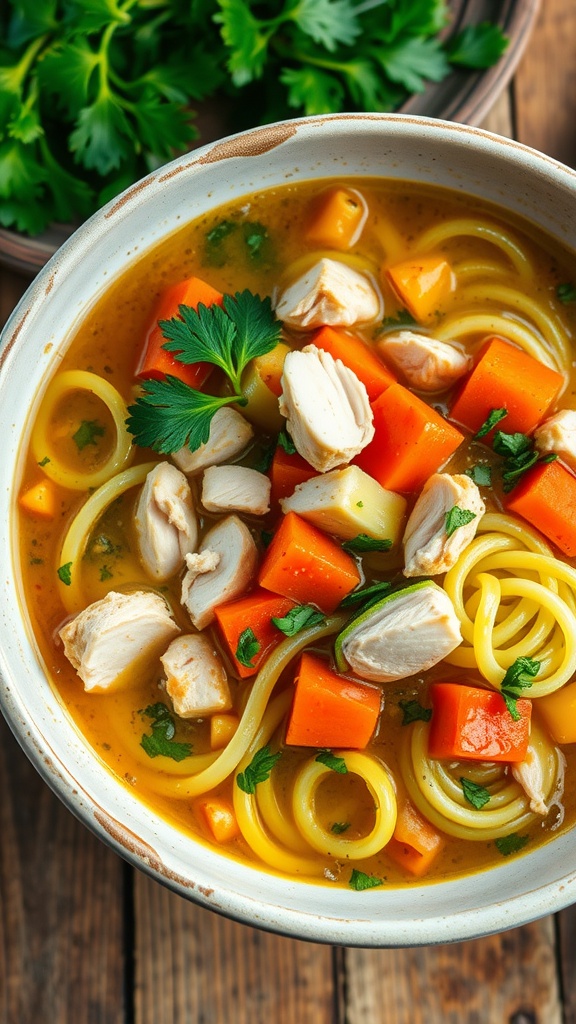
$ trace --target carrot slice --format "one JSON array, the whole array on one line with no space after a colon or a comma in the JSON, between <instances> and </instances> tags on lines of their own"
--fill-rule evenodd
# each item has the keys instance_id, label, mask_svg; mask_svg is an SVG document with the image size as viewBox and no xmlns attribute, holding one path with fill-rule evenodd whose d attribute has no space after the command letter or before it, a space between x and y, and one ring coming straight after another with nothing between
<instances>
[{"instance_id":1,"label":"carrot slice","mask_svg":"<svg viewBox=\"0 0 576 1024\"><path fill-rule=\"evenodd\" d=\"M356 563L339 545L320 530L305 521L295 513L291 512L282 518L280 526L267 551L259 573L259 584L266 589L291 599L299 604L314 604L327 614L333 612L343 598L360 583L360 575Z\"/></svg>"},{"instance_id":2,"label":"carrot slice","mask_svg":"<svg viewBox=\"0 0 576 1024\"><path fill-rule=\"evenodd\" d=\"M329 352L336 359L340 359L347 367L353 371L361 382L365 385L370 401L375 401L396 379L365 342L355 335L327 326L322 326L312 337L311 341L319 348Z\"/></svg>"},{"instance_id":3,"label":"carrot slice","mask_svg":"<svg viewBox=\"0 0 576 1024\"><path fill-rule=\"evenodd\" d=\"M489 338L482 347L474 367L459 391L450 413L451 418L476 433L493 409L506 408L507 416L500 424L501 429L509 433L530 433L544 417L558 395L564 383L563 377L522 350L499 338Z\"/></svg>"},{"instance_id":4,"label":"carrot slice","mask_svg":"<svg viewBox=\"0 0 576 1024\"><path fill-rule=\"evenodd\" d=\"M19 504L20 508L30 515L37 516L44 519L53 519L56 514L56 497L55 490L51 482L45 480L38 483L29 488L19 496Z\"/></svg>"},{"instance_id":5,"label":"carrot slice","mask_svg":"<svg viewBox=\"0 0 576 1024\"><path fill-rule=\"evenodd\" d=\"M428 320L443 304L454 288L454 276L451 266L443 257L432 255L418 259L408 260L386 269L385 275L405 306L416 320L422 322Z\"/></svg>"},{"instance_id":6,"label":"carrot slice","mask_svg":"<svg viewBox=\"0 0 576 1024\"><path fill-rule=\"evenodd\" d=\"M217 842L222 843L228 842L240 834L238 823L231 805L223 798L215 796L197 801L197 807L213 837Z\"/></svg>"},{"instance_id":7,"label":"carrot slice","mask_svg":"<svg viewBox=\"0 0 576 1024\"><path fill-rule=\"evenodd\" d=\"M381 705L381 691L377 688L339 675L332 671L324 660L305 652L301 658L295 679L295 694L287 726L286 743L290 745L326 748L340 748L365 749L376 727Z\"/></svg>"},{"instance_id":8,"label":"carrot slice","mask_svg":"<svg viewBox=\"0 0 576 1024\"><path fill-rule=\"evenodd\" d=\"M349 248L357 239L366 217L366 207L358 193L353 190L341 188L327 190L316 205L316 210L306 234L306 239L313 244L341 250Z\"/></svg>"},{"instance_id":9,"label":"carrot slice","mask_svg":"<svg viewBox=\"0 0 576 1024\"><path fill-rule=\"evenodd\" d=\"M257 589L248 595L237 600L228 602L214 609L219 632L237 672L241 678L247 678L255 674L263 661L270 652L285 636L270 621L272 617L280 618L286 615L294 605L293 600L262 589ZM236 655L240 636L248 627L252 630L255 640L260 646L258 651L251 660L252 666L243 665Z\"/></svg>"},{"instance_id":10,"label":"carrot slice","mask_svg":"<svg viewBox=\"0 0 576 1024\"><path fill-rule=\"evenodd\" d=\"M558 461L545 464L540 464L529 470L510 494L505 497L506 508L521 516L553 542L568 556L576 556L576 477Z\"/></svg>"},{"instance_id":11,"label":"carrot slice","mask_svg":"<svg viewBox=\"0 0 576 1024\"><path fill-rule=\"evenodd\" d=\"M427 820L422 817L409 800L399 801L397 819L393 837L386 847L386 851L399 866L415 876L419 877L425 874L444 846L445 839Z\"/></svg>"},{"instance_id":12,"label":"carrot slice","mask_svg":"<svg viewBox=\"0 0 576 1024\"><path fill-rule=\"evenodd\" d=\"M195 388L200 388L213 370L213 366L208 363L185 364L178 361L172 353L163 348L165 340L157 321L170 319L179 316L179 305L186 305L196 309L200 303L209 306L215 304L221 305L223 297L221 293L199 278L191 277L171 287L162 293L155 307L142 351L134 375L142 380L149 379L163 380L166 375L172 375Z\"/></svg>"},{"instance_id":13,"label":"carrot slice","mask_svg":"<svg viewBox=\"0 0 576 1024\"><path fill-rule=\"evenodd\" d=\"M275 451L270 469L271 489L271 504L277 503L282 499L292 495L297 485L317 475L317 471L297 453L289 454L279 445Z\"/></svg>"},{"instance_id":14,"label":"carrot slice","mask_svg":"<svg viewBox=\"0 0 576 1024\"><path fill-rule=\"evenodd\" d=\"M375 435L371 442L353 461L374 478L385 488L392 491L409 492L419 490L430 476L449 458L464 439L463 435L437 412L400 384L394 383L373 404Z\"/></svg>"},{"instance_id":15,"label":"carrot slice","mask_svg":"<svg viewBox=\"0 0 576 1024\"><path fill-rule=\"evenodd\" d=\"M457 683L433 683L430 689L433 711L430 726L428 751L431 758L518 762L525 759L529 740L532 702L521 698L515 703L520 716L518 720L513 719L500 693Z\"/></svg>"}]
</instances>

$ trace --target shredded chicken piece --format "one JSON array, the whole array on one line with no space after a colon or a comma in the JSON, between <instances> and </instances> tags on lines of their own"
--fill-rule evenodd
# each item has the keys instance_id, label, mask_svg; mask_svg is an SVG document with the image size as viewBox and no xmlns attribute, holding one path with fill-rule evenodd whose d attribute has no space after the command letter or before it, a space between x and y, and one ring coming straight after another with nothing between
<instances>
[{"instance_id":1,"label":"shredded chicken piece","mask_svg":"<svg viewBox=\"0 0 576 1024\"><path fill-rule=\"evenodd\" d=\"M548 453L554 452L572 469L576 471L576 410L562 410L544 421L534 432L535 447L540 451Z\"/></svg>"},{"instance_id":2,"label":"shredded chicken piece","mask_svg":"<svg viewBox=\"0 0 576 1024\"><path fill-rule=\"evenodd\" d=\"M183 718L199 717L229 710L233 706L226 671L221 658L212 643L204 635L192 634L177 637L170 645L161 660L166 676L166 690L172 701L176 714Z\"/></svg>"},{"instance_id":3,"label":"shredded chicken piece","mask_svg":"<svg viewBox=\"0 0 576 1024\"><path fill-rule=\"evenodd\" d=\"M452 345L431 338L424 334L406 330L388 334L378 342L377 348L385 360L402 373L408 384L417 390L433 392L449 388L472 367L472 358Z\"/></svg>"},{"instance_id":4,"label":"shredded chicken piece","mask_svg":"<svg viewBox=\"0 0 576 1024\"><path fill-rule=\"evenodd\" d=\"M297 450L318 472L325 472L349 463L374 437L373 415L365 387L353 372L325 351L309 344L300 351L292 351L286 356L281 382L280 412L287 418L287 427Z\"/></svg>"},{"instance_id":5,"label":"shredded chicken piece","mask_svg":"<svg viewBox=\"0 0 576 1024\"><path fill-rule=\"evenodd\" d=\"M180 632L166 603L159 595L144 591L127 594L112 591L102 599L91 604L63 627L59 634L64 646L64 652L82 680L86 691L99 692L133 684L135 671L141 675L149 671L168 643Z\"/></svg>"},{"instance_id":6,"label":"shredded chicken piece","mask_svg":"<svg viewBox=\"0 0 576 1024\"><path fill-rule=\"evenodd\" d=\"M253 429L244 417L236 410L225 407L217 410L211 421L208 441L193 452L186 446L172 454L172 458L181 471L190 476L200 473L208 467L230 461L238 456L247 446L253 435Z\"/></svg>"},{"instance_id":7,"label":"shredded chicken piece","mask_svg":"<svg viewBox=\"0 0 576 1024\"><path fill-rule=\"evenodd\" d=\"M304 329L315 328L323 325L348 326L371 323L382 318L384 309L382 297L375 283L367 274L358 272L343 262L327 258L323 258L283 291L274 308L279 319L292 326Z\"/></svg>"},{"instance_id":8,"label":"shredded chicken piece","mask_svg":"<svg viewBox=\"0 0 576 1024\"><path fill-rule=\"evenodd\" d=\"M220 521L208 531L200 547L200 555L207 551L212 555L216 554L220 559L214 569L202 572L190 583L185 575L182 586L182 602L189 612L192 622L197 629L202 630L213 621L215 608L220 604L238 597L246 591L253 580L257 570L258 554L255 542L248 528L237 516L231 515Z\"/></svg>"},{"instance_id":9,"label":"shredded chicken piece","mask_svg":"<svg viewBox=\"0 0 576 1024\"><path fill-rule=\"evenodd\" d=\"M198 553L190 553L185 556L185 562L187 569L182 582L181 600L183 604L187 601L190 589L193 583L198 576L215 570L219 564L220 560L220 556L217 552L208 550L203 550Z\"/></svg>"},{"instance_id":10,"label":"shredded chicken piece","mask_svg":"<svg viewBox=\"0 0 576 1024\"><path fill-rule=\"evenodd\" d=\"M180 569L184 561L185 554L194 550L198 539L198 527L189 484L183 473L167 462L161 462L148 474L135 509L135 524L141 560L148 573L157 581L167 580Z\"/></svg>"},{"instance_id":11,"label":"shredded chicken piece","mask_svg":"<svg viewBox=\"0 0 576 1024\"><path fill-rule=\"evenodd\" d=\"M418 498L407 523L403 540L405 556L404 575L408 577L439 574L447 571L454 565L461 554L474 538L481 518L485 511L485 505L476 484L465 475L434 474L426 483ZM447 531L447 515L454 508L471 512L475 516L470 522L456 527L449 537Z\"/></svg>"},{"instance_id":12,"label":"shredded chicken piece","mask_svg":"<svg viewBox=\"0 0 576 1024\"><path fill-rule=\"evenodd\" d=\"M534 814L538 814L544 817L548 814L549 808L545 802L544 781L541 763L533 747L529 745L524 761L511 764L512 775L522 787L530 800L530 808Z\"/></svg>"},{"instance_id":13,"label":"shredded chicken piece","mask_svg":"<svg viewBox=\"0 0 576 1024\"><path fill-rule=\"evenodd\" d=\"M393 595L373 611L369 610L358 618L344 633L341 646L342 654L353 672L361 678L369 681L383 682L406 678L426 670L439 662L462 642L460 624L448 595L431 580L412 586Z\"/></svg>"},{"instance_id":14,"label":"shredded chicken piece","mask_svg":"<svg viewBox=\"0 0 576 1024\"><path fill-rule=\"evenodd\" d=\"M265 474L243 466L231 465L233 466L212 466L205 471L202 484L202 503L206 510L215 513L220 512L237 511L258 516L264 515L269 511L271 483L269 478Z\"/></svg>"}]
</instances>

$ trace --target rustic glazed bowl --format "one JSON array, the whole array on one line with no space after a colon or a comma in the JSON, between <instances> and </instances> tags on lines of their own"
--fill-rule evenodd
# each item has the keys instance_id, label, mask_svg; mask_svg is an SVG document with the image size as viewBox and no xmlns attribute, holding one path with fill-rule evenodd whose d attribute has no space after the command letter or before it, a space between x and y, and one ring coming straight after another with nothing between
<instances>
[{"instance_id":1,"label":"rustic glazed bowl","mask_svg":"<svg viewBox=\"0 0 576 1024\"><path fill-rule=\"evenodd\" d=\"M3 446L0 468L0 521L6 524L0 539L3 584L0 594L0 703L14 733L46 781L83 822L125 858L182 895L246 923L311 940L367 946L404 946L460 940L515 926L561 908L576 899L576 846L573 833L560 834L544 847L470 878L362 893L280 878L233 861L193 840L157 817L106 770L85 742L46 679L23 602L19 578L14 502L18 486L21 456L38 396L83 316L117 274L178 227L215 206L267 186L334 175L376 175L440 185L489 200L527 218L566 245L571 244L576 216L576 172L522 146L479 130L450 123L396 115L339 115L281 123L245 133L206 147L156 171L94 216L62 247L35 280L6 326L0 350L0 434Z\"/></svg>"}]
</instances>

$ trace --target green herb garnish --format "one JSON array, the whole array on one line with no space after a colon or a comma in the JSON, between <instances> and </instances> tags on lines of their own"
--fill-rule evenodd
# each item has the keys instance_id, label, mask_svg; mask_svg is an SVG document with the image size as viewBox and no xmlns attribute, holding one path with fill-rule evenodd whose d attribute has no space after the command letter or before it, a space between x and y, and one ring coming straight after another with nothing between
<instances>
[{"instance_id":1,"label":"green herb garnish","mask_svg":"<svg viewBox=\"0 0 576 1024\"><path fill-rule=\"evenodd\" d=\"M368 601L372 602L381 598L391 587L391 583L384 581L378 581L366 587L354 591L344 597L340 603L340 608L346 608Z\"/></svg>"},{"instance_id":2,"label":"green herb garnish","mask_svg":"<svg viewBox=\"0 0 576 1024\"><path fill-rule=\"evenodd\" d=\"M73 439L79 451L81 451L89 445L97 445L97 438L102 437L105 433L105 428L96 421L89 421L83 420L79 428L72 436Z\"/></svg>"},{"instance_id":3,"label":"green herb garnish","mask_svg":"<svg viewBox=\"0 0 576 1024\"><path fill-rule=\"evenodd\" d=\"M268 744L256 752L252 760L245 770L237 775L236 781L239 788L244 792L249 794L253 794L258 784L268 779L273 768L282 755L280 751L276 753L271 754Z\"/></svg>"},{"instance_id":4,"label":"green herb garnish","mask_svg":"<svg viewBox=\"0 0 576 1024\"><path fill-rule=\"evenodd\" d=\"M332 750L328 749L323 749L318 751L315 761L320 763L337 773L342 774L347 774L348 770L344 758L333 754Z\"/></svg>"},{"instance_id":5,"label":"green herb garnish","mask_svg":"<svg viewBox=\"0 0 576 1024\"><path fill-rule=\"evenodd\" d=\"M383 879L369 875L356 869L353 869L349 881L350 887L356 891L362 891L379 886L383 883Z\"/></svg>"},{"instance_id":6,"label":"green herb garnish","mask_svg":"<svg viewBox=\"0 0 576 1024\"><path fill-rule=\"evenodd\" d=\"M492 467L487 464L477 464L464 470L464 473L468 476L479 486L491 486L492 482Z\"/></svg>"},{"instance_id":7,"label":"green herb garnish","mask_svg":"<svg viewBox=\"0 0 576 1024\"><path fill-rule=\"evenodd\" d=\"M432 709L424 707L417 699L410 700L401 700L397 703L403 713L402 725L404 726L420 720L426 722L430 721L432 714Z\"/></svg>"},{"instance_id":8,"label":"green herb garnish","mask_svg":"<svg viewBox=\"0 0 576 1024\"><path fill-rule=\"evenodd\" d=\"M151 758L162 756L168 757L178 762L190 756L192 752L192 744L174 741L175 729L174 718L166 704L159 702L142 709L140 714L152 720L151 728L153 733L142 735L140 743L147 755Z\"/></svg>"},{"instance_id":9,"label":"green herb garnish","mask_svg":"<svg viewBox=\"0 0 576 1024\"><path fill-rule=\"evenodd\" d=\"M253 660L260 651L261 645L251 628L247 627L239 636L237 647L235 654L237 660L244 666L250 668L254 668Z\"/></svg>"},{"instance_id":10,"label":"green herb garnish","mask_svg":"<svg viewBox=\"0 0 576 1024\"><path fill-rule=\"evenodd\" d=\"M445 532L449 538L457 529L466 525L473 521L478 516L469 510L460 508L459 506L454 506L445 514Z\"/></svg>"},{"instance_id":11,"label":"green herb garnish","mask_svg":"<svg viewBox=\"0 0 576 1024\"><path fill-rule=\"evenodd\" d=\"M527 657L521 656L508 668L500 686L500 691L509 712L514 720L518 721L521 716L517 708L517 700L522 696L522 692L532 686L532 680L539 672L541 665L540 661Z\"/></svg>"},{"instance_id":12,"label":"green herb garnish","mask_svg":"<svg viewBox=\"0 0 576 1024\"><path fill-rule=\"evenodd\" d=\"M509 414L505 408L501 408L499 409L492 409L487 418L473 437L476 439L480 439L484 437L500 422Z\"/></svg>"},{"instance_id":13,"label":"green herb garnish","mask_svg":"<svg viewBox=\"0 0 576 1024\"><path fill-rule=\"evenodd\" d=\"M529 842L530 836L522 836L517 833L513 833L506 836L495 839L495 845L501 854L506 857L512 854L519 852Z\"/></svg>"},{"instance_id":14,"label":"green herb garnish","mask_svg":"<svg viewBox=\"0 0 576 1024\"><path fill-rule=\"evenodd\" d=\"M113 577L113 574L107 565L103 565L100 569L100 573L99 577L101 582L107 581Z\"/></svg>"},{"instance_id":15,"label":"green herb garnish","mask_svg":"<svg viewBox=\"0 0 576 1024\"><path fill-rule=\"evenodd\" d=\"M491 797L488 790L472 780L461 776L460 781L465 799L476 809L480 809L490 801Z\"/></svg>"},{"instance_id":16,"label":"green herb garnish","mask_svg":"<svg viewBox=\"0 0 576 1024\"><path fill-rule=\"evenodd\" d=\"M209 307L199 304L198 310L180 305L180 316L159 323L167 340L164 347L183 363L208 362L220 368L230 380L235 393L222 397L212 396L193 389L175 377L168 375L164 381L147 380L143 386L143 393L129 409L127 427L138 445L166 454L188 445L193 452L208 440L212 417L218 409L230 404L246 405L241 388L242 372L251 359L271 351L279 341L281 324L276 320L269 298L262 299L248 291L224 296L223 309L216 305Z\"/></svg>"},{"instance_id":17,"label":"green herb garnish","mask_svg":"<svg viewBox=\"0 0 576 1024\"><path fill-rule=\"evenodd\" d=\"M296 454L296 448L287 430L282 430L278 436L278 445L283 449L286 454L291 455Z\"/></svg>"},{"instance_id":18,"label":"green herb garnish","mask_svg":"<svg viewBox=\"0 0 576 1024\"><path fill-rule=\"evenodd\" d=\"M406 309L402 309L394 316L385 317L382 322L382 328L385 330L408 326L416 324L416 321L412 314Z\"/></svg>"},{"instance_id":19,"label":"green herb garnish","mask_svg":"<svg viewBox=\"0 0 576 1024\"><path fill-rule=\"evenodd\" d=\"M47 465L51 461L49 457L45 456L39 463L38 461L38 466L43 467Z\"/></svg>"},{"instance_id":20,"label":"green herb garnish","mask_svg":"<svg viewBox=\"0 0 576 1024\"><path fill-rule=\"evenodd\" d=\"M571 283L564 283L557 286L556 291L556 296L562 303L566 304L576 302L576 286Z\"/></svg>"},{"instance_id":21,"label":"green herb garnish","mask_svg":"<svg viewBox=\"0 0 576 1024\"><path fill-rule=\"evenodd\" d=\"M308 605L300 605L293 608L283 617L271 617L271 623L288 637L292 637L298 633L303 629L324 622L325 615L312 606Z\"/></svg>"},{"instance_id":22,"label":"green herb garnish","mask_svg":"<svg viewBox=\"0 0 576 1024\"><path fill-rule=\"evenodd\" d=\"M497 26L488 22L484 22L477 25L467 27L456 37L447 43L447 55L451 63L469 68L484 69L490 67L500 59L509 43Z\"/></svg>"},{"instance_id":23,"label":"green herb garnish","mask_svg":"<svg viewBox=\"0 0 576 1024\"><path fill-rule=\"evenodd\" d=\"M60 566L57 570L57 574L60 580L64 585L69 586L71 585L71 577L72 561L71 561Z\"/></svg>"},{"instance_id":24,"label":"green herb garnish","mask_svg":"<svg viewBox=\"0 0 576 1024\"><path fill-rule=\"evenodd\" d=\"M350 822L335 822L331 825L330 830L333 834L338 835L342 834L350 828Z\"/></svg>"},{"instance_id":25,"label":"green herb garnish","mask_svg":"<svg viewBox=\"0 0 576 1024\"><path fill-rule=\"evenodd\" d=\"M359 533L356 537L343 542L341 547L349 553L364 553L378 551L386 552L392 547L392 541L388 539L377 539L363 533Z\"/></svg>"}]
</instances>

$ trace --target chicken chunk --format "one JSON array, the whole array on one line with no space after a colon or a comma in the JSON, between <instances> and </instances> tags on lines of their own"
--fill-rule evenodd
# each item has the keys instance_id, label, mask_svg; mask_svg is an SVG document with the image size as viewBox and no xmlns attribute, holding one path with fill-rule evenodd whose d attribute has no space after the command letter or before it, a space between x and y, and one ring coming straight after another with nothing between
<instances>
[{"instance_id":1,"label":"chicken chunk","mask_svg":"<svg viewBox=\"0 0 576 1024\"><path fill-rule=\"evenodd\" d=\"M562 410L544 421L534 432L535 445L538 450L547 453L554 452L572 469L576 471L576 410Z\"/></svg>"},{"instance_id":2,"label":"chicken chunk","mask_svg":"<svg viewBox=\"0 0 576 1024\"><path fill-rule=\"evenodd\" d=\"M180 470L190 476L201 472L208 467L233 460L246 448L253 435L253 428L242 415L234 409L224 407L217 410L211 421L208 441L193 452L186 446L171 455Z\"/></svg>"},{"instance_id":3,"label":"chicken chunk","mask_svg":"<svg viewBox=\"0 0 576 1024\"><path fill-rule=\"evenodd\" d=\"M264 515L269 511L271 482L265 474L243 466L233 465L229 466L212 466L204 472L202 487L202 504L208 512L220 512L237 511L258 516Z\"/></svg>"},{"instance_id":4,"label":"chicken chunk","mask_svg":"<svg viewBox=\"0 0 576 1024\"><path fill-rule=\"evenodd\" d=\"M367 274L358 272L344 262L323 258L283 291L275 305L275 311L278 318L291 326L304 329L315 328L324 325L348 327L361 324L371 324L383 316L383 299L375 283Z\"/></svg>"},{"instance_id":5,"label":"chicken chunk","mask_svg":"<svg viewBox=\"0 0 576 1024\"><path fill-rule=\"evenodd\" d=\"M167 462L161 462L148 474L135 509L135 524L141 561L149 574L157 581L167 580L182 567L185 554L195 550L198 538L198 527L189 484L183 473Z\"/></svg>"},{"instance_id":6,"label":"chicken chunk","mask_svg":"<svg viewBox=\"0 0 576 1024\"><path fill-rule=\"evenodd\" d=\"M549 809L545 801L544 780L541 762L533 747L529 744L525 759L521 762L511 764L512 775L521 786L530 800L530 807L531 811L544 817L548 815Z\"/></svg>"},{"instance_id":7,"label":"chicken chunk","mask_svg":"<svg viewBox=\"0 0 576 1024\"><path fill-rule=\"evenodd\" d=\"M405 559L404 575L408 577L426 575L435 575L448 571L456 562L461 553L473 540L481 518L485 511L485 505L476 484L465 475L434 474L427 482L418 498L407 523L403 539ZM471 521L459 523L458 518ZM469 516L461 516L462 512L469 513Z\"/></svg>"},{"instance_id":8,"label":"chicken chunk","mask_svg":"<svg viewBox=\"0 0 576 1024\"><path fill-rule=\"evenodd\" d=\"M354 620L339 636L336 645L336 659L341 672L347 666L362 679L377 682L386 682L405 678L426 670L443 659L461 643L460 624L448 594L432 581L425 581L406 588L387 597Z\"/></svg>"},{"instance_id":9,"label":"chicken chunk","mask_svg":"<svg viewBox=\"0 0 576 1024\"><path fill-rule=\"evenodd\" d=\"M378 344L378 349L385 361L401 372L409 386L422 391L431 392L443 390L450 387L471 368L472 358L452 345L436 340L424 334L406 330L402 330L385 336Z\"/></svg>"},{"instance_id":10,"label":"chicken chunk","mask_svg":"<svg viewBox=\"0 0 576 1024\"><path fill-rule=\"evenodd\" d=\"M198 553L190 553L185 556L185 562L187 570L182 583L182 602L186 601L191 586L195 579L202 574L210 572L217 568L220 561L220 555L216 552L205 549Z\"/></svg>"},{"instance_id":11,"label":"chicken chunk","mask_svg":"<svg viewBox=\"0 0 576 1024\"><path fill-rule=\"evenodd\" d=\"M147 675L166 646L180 632L165 601L158 595L151 592L140 591L128 594L111 591L104 598L93 603L64 626L59 632L66 656L76 670L88 692L103 692L140 681L143 674Z\"/></svg>"},{"instance_id":12,"label":"chicken chunk","mask_svg":"<svg viewBox=\"0 0 576 1024\"><path fill-rule=\"evenodd\" d=\"M287 426L298 453L319 472L326 472L350 462L374 437L373 416L365 386L351 370L324 350L320 350L314 345L308 345L300 351L292 351L286 356L281 382L280 412L287 418Z\"/></svg>"},{"instance_id":13,"label":"chicken chunk","mask_svg":"<svg viewBox=\"0 0 576 1024\"><path fill-rule=\"evenodd\" d=\"M178 636L170 645L161 660L166 676L166 690L172 701L176 714L183 718L199 717L229 710L233 706L225 667L213 644L202 634Z\"/></svg>"},{"instance_id":14,"label":"chicken chunk","mask_svg":"<svg viewBox=\"0 0 576 1024\"><path fill-rule=\"evenodd\" d=\"M189 612L192 622L196 628L202 630L214 620L214 609L220 604L238 597L245 592L254 579L258 561L258 554L255 542L247 526L237 516L231 515L222 520L209 530L200 547L200 554L207 552L214 553L220 557L214 569L196 576L190 585L185 575L182 585L182 602Z\"/></svg>"}]
</instances>

